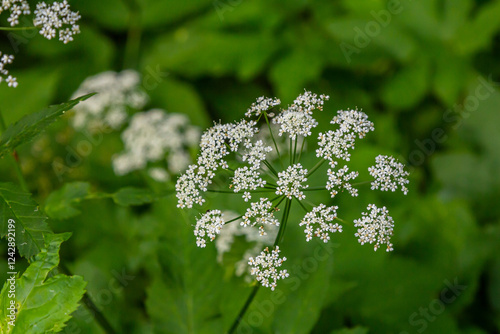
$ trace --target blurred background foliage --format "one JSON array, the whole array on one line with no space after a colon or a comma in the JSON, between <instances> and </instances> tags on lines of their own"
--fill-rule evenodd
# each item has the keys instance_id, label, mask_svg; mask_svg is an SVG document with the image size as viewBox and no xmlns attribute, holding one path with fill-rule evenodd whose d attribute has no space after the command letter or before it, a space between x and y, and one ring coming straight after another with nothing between
<instances>
[{"instance_id":1,"label":"blurred background foliage","mask_svg":"<svg viewBox=\"0 0 500 334\"><path fill-rule=\"evenodd\" d=\"M357 218L368 202L386 203L395 221L394 253L374 252L371 247L358 245L351 226L332 239L333 254L305 273L304 268L322 245L304 240L302 228L290 224L282 247L290 273L300 278L299 285L283 282L281 299L269 305L273 293L262 289L248 312L240 333L499 333L500 325L500 122L500 0L343 0L334 2L321 0L194 0L184 1L122 0L72 0L70 5L82 15L80 35L67 45L22 33L3 33L0 49L17 57L10 71L20 82L18 89L0 88L1 111L9 124L50 104L66 101L86 77L107 70L137 69L143 76L143 86L151 97L150 106L188 115L193 123L205 129L214 120L230 121L241 118L247 107L260 95L280 97L285 106L305 89L331 96L323 113L316 113L322 131L337 109L363 108L377 128L353 153L353 169L364 170L377 154L392 154L407 162L412 174L409 196L361 191L358 198L339 197L339 213L347 221ZM87 291L119 333L223 333L230 325L252 289L243 278L234 276L234 262L216 263L216 248L197 249L192 231L195 212L179 212L174 195L150 204L126 208L104 199L74 200L81 214L68 219L53 217L48 224L57 232L73 232L72 238L62 245L61 261L88 282ZM31 144L18 149L23 172L36 199L43 207L51 193L67 182L87 181L93 190L112 192L124 186L146 186L138 173L116 178L109 163L112 155L122 150L118 133L97 136L90 152L63 173L54 171L53 161L63 163L85 136L68 127L68 115ZM85 306L80 306L63 333L103 333ZM17 180L12 166L1 160L1 181ZM211 207L228 206L224 198L210 198ZM454 301L448 303L449 285L458 284ZM301 211L291 216L298 223ZM0 266L6 267L6 259L1 257Z\"/></svg>"}]
</instances>

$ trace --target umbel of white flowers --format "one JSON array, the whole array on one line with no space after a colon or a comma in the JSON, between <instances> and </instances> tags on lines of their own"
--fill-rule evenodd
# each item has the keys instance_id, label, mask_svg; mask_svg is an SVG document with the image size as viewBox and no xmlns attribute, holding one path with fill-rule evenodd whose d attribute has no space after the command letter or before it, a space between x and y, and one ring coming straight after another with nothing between
<instances>
[{"instance_id":1,"label":"umbel of white flowers","mask_svg":"<svg viewBox=\"0 0 500 334\"><path fill-rule=\"evenodd\" d=\"M71 11L68 2L65 0L61 2L56 1L49 5L42 1L37 4L34 13L33 25L41 30L38 31L44 38L51 40L58 32L59 40L66 44L73 41L73 36L80 33L79 25L77 23L81 17L78 12ZM31 10L28 1L24 0L2 0L0 7L0 15L5 11L9 11L10 15L7 20L11 27L19 25L19 17L22 15L31 15ZM0 61L0 83L5 79L9 87L17 87L18 83L16 78L11 76L5 68L5 64L10 64L14 60L14 56L0 53L1 58Z\"/></svg>"},{"instance_id":2,"label":"umbel of white flowers","mask_svg":"<svg viewBox=\"0 0 500 334\"><path fill-rule=\"evenodd\" d=\"M194 231L198 247L204 247L225 229L226 224L240 224L243 228L256 229L262 237L267 236L266 227L278 225L279 231L271 250L268 246L257 256L249 258L250 272L264 286L274 290L277 281L289 276L287 270L277 270L287 258L278 256L281 252L279 245L288 221L291 203L296 202L304 209L305 215L298 224L304 228L306 242L316 237L326 243L334 232L342 232L342 225L347 223L337 216L338 207L325 203L313 204L306 199L308 191L323 191L329 201L345 190L350 196L358 196L358 190L353 182L360 174L356 171L349 171L347 164L358 140L364 138L369 132L374 131L374 126L365 113L358 110L339 110L331 121L332 129L317 135L316 162L302 161L305 140L310 137L318 123L312 115L315 110L322 111L324 103L330 97L306 91L294 100L293 104L278 112L271 110L281 103L279 99L260 97L245 113L246 118L236 122L227 124L216 123L202 134L200 145L200 151L195 164L190 165L184 174L179 177L176 187L179 208L191 208L205 203L204 193L212 192L241 194L245 202L250 202L247 210L238 217L226 221L221 210L207 210L197 221ZM376 250L385 244L387 252L393 250L391 239L394 223L385 206L380 208L373 204L368 204L369 213L362 212L362 218L354 220L354 226L358 228L355 234L360 244L371 243ZM409 174L404 169L403 165L391 157L380 155L375 158L376 164L368 168L372 190L393 191L400 189L406 195ZM324 162L328 162L328 168L324 174L325 182L321 185L312 187L307 183L313 173L317 173ZM261 121L265 121L271 133L269 142L264 142L258 134ZM218 175L229 177L230 182L225 189L216 189L213 185ZM287 150L276 143L276 136L285 137ZM284 206L282 220L274 216L283 202ZM271 121L278 126L278 134L272 132ZM274 160L267 155L275 150Z\"/></svg>"}]
</instances>

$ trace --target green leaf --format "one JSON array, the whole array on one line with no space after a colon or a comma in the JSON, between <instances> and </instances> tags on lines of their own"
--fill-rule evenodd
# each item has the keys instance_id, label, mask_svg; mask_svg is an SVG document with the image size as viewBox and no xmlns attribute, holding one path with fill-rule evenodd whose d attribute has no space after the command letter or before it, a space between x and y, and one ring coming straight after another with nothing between
<instances>
[{"instance_id":1,"label":"green leaf","mask_svg":"<svg viewBox=\"0 0 500 334\"><path fill-rule=\"evenodd\" d=\"M497 33L500 27L500 20L497 19L500 15L500 2L494 1L486 4L480 8L473 20L470 21L466 24L462 25L457 34L458 40L458 46L461 51L466 54L470 54L476 52L481 49L486 48L492 43L494 35Z\"/></svg>"},{"instance_id":2,"label":"green leaf","mask_svg":"<svg viewBox=\"0 0 500 334\"><path fill-rule=\"evenodd\" d=\"M60 116L80 102L85 100L95 94L88 94L79 98L57 105L51 106L39 112L28 115L24 117L17 122L7 128L0 138L0 157L9 152L22 143L28 142L45 129L49 125L53 122Z\"/></svg>"},{"instance_id":3,"label":"green leaf","mask_svg":"<svg viewBox=\"0 0 500 334\"><path fill-rule=\"evenodd\" d=\"M67 183L60 189L51 193L47 199L45 205L45 211L50 218L63 219L73 217L81 213L81 212L76 206L79 202L87 197L89 193L90 184L86 182L75 182L71 183Z\"/></svg>"},{"instance_id":4,"label":"green leaf","mask_svg":"<svg viewBox=\"0 0 500 334\"><path fill-rule=\"evenodd\" d=\"M16 279L15 302L16 314L15 327L8 326L7 310L12 300L8 293L10 284L5 284L0 295L0 329L2 334L33 333L55 333L61 331L70 318L70 314L75 311L83 294L86 283L81 276L68 276L60 274L47 279L48 273L59 264L59 246L70 237L70 233L63 234L53 234L47 237L45 247L36 257L20 278Z\"/></svg>"},{"instance_id":5,"label":"green leaf","mask_svg":"<svg viewBox=\"0 0 500 334\"><path fill-rule=\"evenodd\" d=\"M115 193L110 194L106 193L90 192L90 184L87 182L73 182L65 184L62 188L55 191L50 194L45 204L45 211L49 217L56 219L66 219L78 216L81 212L78 207L79 203L85 200L94 199L111 198L117 204L124 206L140 205L152 202L164 194L156 194L150 190L141 188L127 187L120 189Z\"/></svg>"},{"instance_id":6,"label":"green leaf","mask_svg":"<svg viewBox=\"0 0 500 334\"><path fill-rule=\"evenodd\" d=\"M285 289L289 285L293 292L286 296L286 302L281 305L275 314L273 326L276 332L279 331L292 334L309 333L318 319L325 300L327 296L324 292L330 281L333 267L332 261L328 261L320 262L312 256L303 259L299 266L302 267L312 262L317 264L317 269L309 275L307 274L299 278L298 274L292 271L293 278L283 282L281 285ZM314 246L321 249L323 246L318 244ZM296 287L296 291L292 290Z\"/></svg>"},{"instance_id":7,"label":"green leaf","mask_svg":"<svg viewBox=\"0 0 500 334\"><path fill-rule=\"evenodd\" d=\"M127 187L121 189L117 192L112 195L112 198L115 203L124 206L136 205L140 205L152 202L156 197L154 193L151 190L131 187Z\"/></svg>"},{"instance_id":8,"label":"green leaf","mask_svg":"<svg viewBox=\"0 0 500 334\"><path fill-rule=\"evenodd\" d=\"M430 79L430 68L428 60L422 58L419 62L407 67L402 68L391 80L386 83L382 90L382 97L385 103L389 106L398 109L404 109L414 107L425 95L429 87Z\"/></svg>"},{"instance_id":9,"label":"green leaf","mask_svg":"<svg viewBox=\"0 0 500 334\"><path fill-rule=\"evenodd\" d=\"M0 237L4 237L7 233L8 227L8 219L14 219L16 227L16 245L21 256L28 258L28 259L40 252L44 244L44 238L52 233L46 222L47 217L39 208L36 202L31 199L31 194L23 191L18 186L8 183L0 183Z\"/></svg>"}]
</instances>

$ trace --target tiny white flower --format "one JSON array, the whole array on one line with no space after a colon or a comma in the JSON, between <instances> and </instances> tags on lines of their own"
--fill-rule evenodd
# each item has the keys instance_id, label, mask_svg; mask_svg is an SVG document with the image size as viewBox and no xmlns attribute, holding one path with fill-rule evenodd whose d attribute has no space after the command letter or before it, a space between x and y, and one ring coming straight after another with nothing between
<instances>
[{"instance_id":1,"label":"tiny white flower","mask_svg":"<svg viewBox=\"0 0 500 334\"><path fill-rule=\"evenodd\" d=\"M369 173L375 180L371 182L371 190L378 189L382 191L386 191L390 190L394 192L400 186L402 191L406 195L409 189L405 186L410 182L407 178L410 174L404 170L404 165L398 162L395 158L384 155L380 155L376 157L376 165L368 168Z\"/></svg>"},{"instance_id":2,"label":"tiny white flower","mask_svg":"<svg viewBox=\"0 0 500 334\"><path fill-rule=\"evenodd\" d=\"M277 285L276 283L278 280L283 279L289 276L287 270L278 270L277 268L281 267L284 261L286 261L286 257L280 258L279 256L280 250L278 245L274 250L270 251L268 246L258 256L254 257L250 257L248 263L251 267L251 275L256 276L256 280L260 282L264 287L270 287L273 292Z\"/></svg>"},{"instance_id":3,"label":"tiny white flower","mask_svg":"<svg viewBox=\"0 0 500 334\"><path fill-rule=\"evenodd\" d=\"M202 248L206 247L206 241L214 241L216 236L221 232L222 227L224 224L223 215L220 210L211 210L203 215L198 219L195 227L194 234L197 238L196 240L197 246Z\"/></svg>"},{"instance_id":4,"label":"tiny white flower","mask_svg":"<svg viewBox=\"0 0 500 334\"><path fill-rule=\"evenodd\" d=\"M326 243L331 239L329 233L342 232L342 226L337 223L332 223L337 216L336 214L337 206L333 206L327 207L323 203L318 206L313 208L312 211L308 212L302 220L299 226L305 225L306 227L304 231L306 235L306 241L310 241L314 237L318 237Z\"/></svg>"},{"instance_id":5,"label":"tiny white flower","mask_svg":"<svg viewBox=\"0 0 500 334\"><path fill-rule=\"evenodd\" d=\"M276 192L277 195L284 195L291 200L294 196L295 197L300 200L304 199L305 195L301 189L309 188L307 184L303 183L307 181L307 177L308 170L303 168L301 164L299 163L288 167L285 171L278 173L278 176Z\"/></svg>"},{"instance_id":6,"label":"tiny white flower","mask_svg":"<svg viewBox=\"0 0 500 334\"><path fill-rule=\"evenodd\" d=\"M76 22L81 18L78 12L71 11L68 2L65 0L62 2L54 2L50 6L43 2L38 3L35 11L34 26L41 27L40 32L41 35L50 40L56 36L56 31L59 30L59 40L66 44L73 40L73 35L80 33L79 27Z\"/></svg>"},{"instance_id":7,"label":"tiny white flower","mask_svg":"<svg viewBox=\"0 0 500 334\"><path fill-rule=\"evenodd\" d=\"M345 166L336 172L329 168L327 172L328 180L326 185L326 189L330 190L331 198L335 197L338 193L338 190L343 189L347 190L350 194L354 197L358 195L358 190L351 185L350 181L355 179L359 174L359 173L355 171L348 173L348 168L349 167Z\"/></svg>"},{"instance_id":8,"label":"tiny white flower","mask_svg":"<svg viewBox=\"0 0 500 334\"><path fill-rule=\"evenodd\" d=\"M258 225L259 229L260 235L263 236L267 234L264 228L264 225L272 225L279 226L279 222L277 218L274 217L274 213L275 209L271 202L266 198L260 198L260 201L258 202L251 203L251 207L247 209L246 214L242 217L241 226L247 227L248 226L254 226Z\"/></svg>"},{"instance_id":9,"label":"tiny white flower","mask_svg":"<svg viewBox=\"0 0 500 334\"><path fill-rule=\"evenodd\" d=\"M375 243L374 248L375 252L382 244L386 244L388 252L393 250L393 246L390 240L393 234L394 222L391 216L388 215L388 211L385 206L381 208L377 208L374 204L370 204L366 209L371 211L368 213L363 212L361 218L354 220L355 226L359 228L355 234L358 239L359 243L363 244L368 243Z\"/></svg>"},{"instance_id":10,"label":"tiny white flower","mask_svg":"<svg viewBox=\"0 0 500 334\"><path fill-rule=\"evenodd\" d=\"M267 111L273 107L278 105L282 103L281 102L280 100L276 98L266 98L262 96L258 98L256 102L252 103L251 107L249 108L245 114L246 117L251 117L252 115L256 116L260 116L263 111Z\"/></svg>"}]
</instances>

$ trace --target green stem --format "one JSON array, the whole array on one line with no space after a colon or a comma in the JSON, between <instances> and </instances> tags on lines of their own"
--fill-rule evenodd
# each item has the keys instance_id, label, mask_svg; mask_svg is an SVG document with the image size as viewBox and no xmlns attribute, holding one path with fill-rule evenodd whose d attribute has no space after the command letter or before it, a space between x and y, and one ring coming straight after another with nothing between
<instances>
[{"instance_id":1,"label":"green stem","mask_svg":"<svg viewBox=\"0 0 500 334\"><path fill-rule=\"evenodd\" d=\"M124 0L125 5L129 8L129 17L127 38L125 47L124 66L126 68L137 69L139 55L142 30L140 22L140 7L135 0Z\"/></svg>"},{"instance_id":2,"label":"green stem","mask_svg":"<svg viewBox=\"0 0 500 334\"><path fill-rule=\"evenodd\" d=\"M207 192L222 193L240 194L241 194L240 192L236 192L229 190L222 190L208 189L206 190ZM262 193L275 192L275 189L269 189L267 190L254 190L248 191L251 193Z\"/></svg>"},{"instance_id":3,"label":"green stem","mask_svg":"<svg viewBox=\"0 0 500 334\"><path fill-rule=\"evenodd\" d=\"M295 163L297 149L298 137L296 137L294 141L294 146L293 159L293 163Z\"/></svg>"},{"instance_id":4,"label":"green stem","mask_svg":"<svg viewBox=\"0 0 500 334\"><path fill-rule=\"evenodd\" d=\"M268 168L275 176L278 176L278 173L267 160L263 160L263 162Z\"/></svg>"},{"instance_id":5,"label":"green stem","mask_svg":"<svg viewBox=\"0 0 500 334\"><path fill-rule=\"evenodd\" d=\"M94 315L97 322L106 333L113 334L117 333L108 321L100 310L95 304L90 297L86 291L82 297L82 301L87 308ZM73 276L69 269L61 262L58 267L65 275L69 276Z\"/></svg>"},{"instance_id":6,"label":"green stem","mask_svg":"<svg viewBox=\"0 0 500 334\"><path fill-rule=\"evenodd\" d=\"M301 143L301 148L298 159L298 162L300 162L303 151L305 145L306 139L307 138L303 137L302 144Z\"/></svg>"},{"instance_id":7,"label":"green stem","mask_svg":"<svg viewBox=\"0 0 500 334\"><path fill-rule=\"evenodd\" d=\"M312 187L308 188L302 189L302 191L312 191L327 190L326 187Z\"/></svg>"},{"instance_id":8,"label":"green stem","mask_svg":"<svg viewBox=\"0 0 500 334\"><path fill-rule=\"evenodd\" d=\"M30 30L39 29L39 28L34 26L32 27L0 27L0 31L17 31Z\"/></svg>"},{"instance_id":9,"label":"green stem","mask_svg":"<svg viewBox=\"0 0 500 334\"><path fill-rule=\"evenodd\" d=\"M232 325L226 334L232 334L237 330L238 326L255 297L261 285L257 283L253 289ZM284 217L288 217L289 209L290 211L289 204L291 202L288 198L285 208ZM275 240L274 247L278 245L280 237L280 233L279 232ZM282 197L280 201L276 206L280 206L279 205L286 196L279 196ZM283 225L287 225L285 219L283 224L280 227L280 232L281 232ZM288 206L288 211L287 209Z\"/></svg>"},{"instance_id":10,"label":"green stem","mask_svg":"<svg viewBox=\"0 0 500 334\"><path fill-rule=\"evenodd\" d=\"M278 156L279 159L282 166L282 168L284 168L279 149L274 137L266 112L263 112L264 116L269 129L270 134L277 152Z\"/></svg>"},{"instance_id":11,"label":"green stem","mask_svg":"<svg viewBox=\"0 0 500 334\"><path fill-rule=\"evenodd\" d=\"M309 211L308 209L307 211L307 209L301 201L302 200L298 200L297 198L294 198L304 210L307 214Z\"/></svg>"},{"instance_id":12,"label":"green stem","mask_svg":"<svg viewBox=\"0 0 500 334\"><path fill-rule=\"evenodd\" d=\"M261 286L258 282L254 287L253 289L239 313L228 332L228 334L230 334L234 333L242 319L246 312L256 295L260 286Z\"/></svg>"},{"instance_id":13,"label":"green stem","mask_svg":"<svg viewBox=\"0 0 500 334\"><path fill-rule=\"evenodd\" d=\"M308 177L314 173L326 160L326 159L322 158L324 159L320 160L311 170L310 169L306 177Z\"/></svg>"},{"instance_id":14,"label":"green stem","mask_svg":"<svg viewBox=\"0 0 500 334\"><path fill-rule=\"evenodd\" d=\"M280 226L280 228L278 232L278 235L275 241L274 246L275 247L277 246L283 237L284 233L289 216L291 205L291 199L287 198L283 215L283 220Z\"/></svg>"},{"instance_id":15,"label":"green stem","mask_svg":"<svg viewBox=\"0 0 500 334\"><path fill-rule=\"evenodd\" d=\"M371 181L364 181L360 182L351 184L353 186L355 186L367 184L373 182Z\"/></svg>"}]
</instances>

